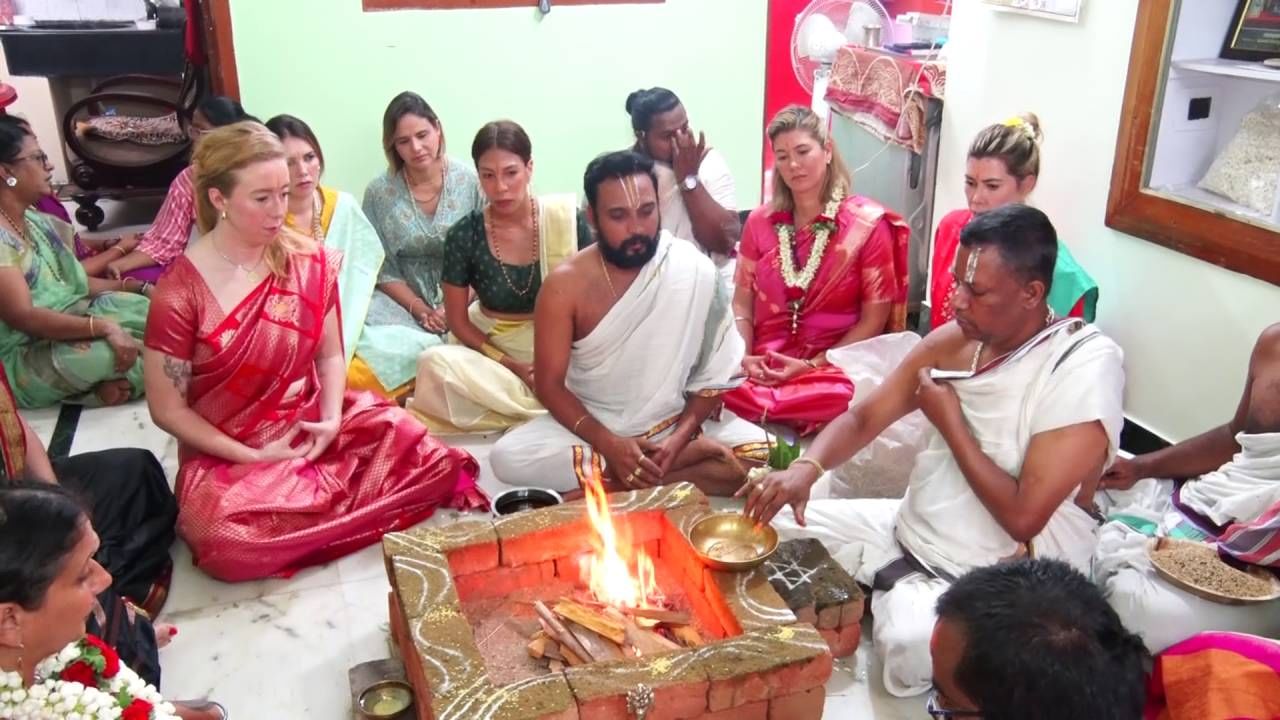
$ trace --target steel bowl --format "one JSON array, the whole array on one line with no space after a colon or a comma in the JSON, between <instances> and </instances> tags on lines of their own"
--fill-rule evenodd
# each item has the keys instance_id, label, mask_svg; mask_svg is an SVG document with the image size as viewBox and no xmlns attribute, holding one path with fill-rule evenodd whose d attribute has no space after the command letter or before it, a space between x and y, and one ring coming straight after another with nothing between
<instances>
[{"instance_id":1,"label":"steel bowl","mask_svg":"<svg viewBox=\"0 0 1280 720\"><path fill-rule=\"evenodd\" d=\"M564 501L560 494L552 490L542 488L522 487L508 490L501 493L494 498L492 502L493 514L498 516L507 515L528 510L539 509L560 504Z\"/></svg>"},{"instance_id":2,"label":"steel bowl","mask_svg":"<svg viewBox=\"0 0 1280 720\"><path fill-rule=\"evenodd\" d=\"M779 542L776 530L768 525L759 524L738 512L709 515L696 522L688 533L689 542L705 565L717 570L740 571L753 568L761 564L775 552Z\"/></svg>"},{"instance_id":3,"label":"steel bowl","mask_svg":"<svg viewBox=\"0 0 1280 720\"><path fill-rule=\"evenodd\" d=\"M358 709L361 717L367 720L392 720L407 712L413 706L413 696L411 687L408 683L397 680L383 680L370 685L361 692L358 699Z\"/></svg>"}]
</instances>

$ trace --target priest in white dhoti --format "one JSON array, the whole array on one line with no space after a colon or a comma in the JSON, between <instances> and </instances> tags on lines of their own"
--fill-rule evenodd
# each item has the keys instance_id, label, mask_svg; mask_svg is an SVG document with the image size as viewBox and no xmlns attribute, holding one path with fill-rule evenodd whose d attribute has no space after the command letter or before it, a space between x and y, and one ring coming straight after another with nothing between
<instances>
[{"instance_id":1,"label":"priest in white dhoti","mask_svg":"<svg viewBox=\"0 0 1280 720\"><path fill-rule=\"evenodd\" d=\"M873 641L888 692L903 697L927 691L931 683L930 640L936 600L953 580L970 570L1022 555L1059 558L1086 572L1096 544L1097 516L1091 512L1098 479L1116 455L1122 423L1123 357L1118 345L1080 320L1055 318L1046 303L1056 260L1057 233L1039 210L1016 204L982 215L965 227L956 261L955 320L927 336L883 382L824 430L797 464L748 487L747 513L767 522L786 504L793 511L773 521L784 537L817 537L859 582L872 588ZM826 469L846 461L893 423L918 408L931 421L928 436L902 499L834 499L809 501L809 489Z\"/></svg>"},{"instance_id":2,"label":"priest in white dhoti","mask_svg":"<svg viewBox=\"0 0 1280 720\"><path fill-rule=\"evenodd\" d=\"M509 485L546 487L565 492L575 492L585 479L598 475L620 488L689 481L709 493L727 495L741 487L747 468L767 459L767 437L762 429L721 409L720 394L733 387L745 348L735 329L728 297L711 260L692 245L661 231L653 161L639 153L624 151L600 156L589 165L584 185L598 244L582 251L548 275L537 300L534 379L536 394L549 413L507 433L494 447L490 462L498 479Z\"/></svg>"},{"instance_id":3,"label":"priest in white dhoti","mask_svg":"<svg viewBox=\"0 0 1280 720\"><path fill-rule=\"evenodd\" d=\"M1252 353L1246 385L1236 413L1230 421L1203 434L1163 450L1120 461L1104 476L1101 502L1108 508L1108 522L1102 529L1094 566L1096 578L1125 624L1141 637L1154 654L1203 631L1238 632L1280 639L1280 601L1246 604L1223 604L1179 589L1156 574L1148 554L1151 537L1159 536L1215 544L1221 555L1233 557L1241 563L1280 571L1280 392L1280 324L1263 331Z\"/></svg>"}]
</instances>

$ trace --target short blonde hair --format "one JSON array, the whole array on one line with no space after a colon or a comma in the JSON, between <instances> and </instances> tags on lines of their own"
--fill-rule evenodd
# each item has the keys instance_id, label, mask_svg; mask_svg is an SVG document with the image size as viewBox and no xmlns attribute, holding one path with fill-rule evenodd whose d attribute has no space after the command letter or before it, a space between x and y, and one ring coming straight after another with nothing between
<instances>
[{"instance_id":1,"label":"short blonde hair","mask_svg":"<svg viewBox=\"0 0 1280 720\"><path fill-rule=\"evenodd\" d=\"M264 125L253 121L243 121L215 129L206 134L197 142L192 161L197 207L198 226L202 235L212 231L218 222L219 214L209 197L209 190L217 189L225 196L229 196L239 182L239 172L251 164L285 158L286 154L279 138ZM266 250L265 263L273 274L280 276L287 271L290 257L296 254L307 254L316 247L311 239L285 226Z\"/></svg>"},{"instance_id":2,"label":"short blonde hair","mask_svg":"<svg viewBox=\"0 0 1280 720\"><path fill-rule=\"evenodd\" d=\"M829 148L832 158L827 170L822 192L823 205L832 198L837 187L843 187L847 192L852 188L851 175L838 150L831 141L825 122L809 108L799 105L790 105L778 112L767 127L767 136L772 144L784 132L799 131L805 132L825 149ZM775 168L772 183L772 206L774 211L793 212L795 207L794 195Z\"/></svg>"}]
</instances>

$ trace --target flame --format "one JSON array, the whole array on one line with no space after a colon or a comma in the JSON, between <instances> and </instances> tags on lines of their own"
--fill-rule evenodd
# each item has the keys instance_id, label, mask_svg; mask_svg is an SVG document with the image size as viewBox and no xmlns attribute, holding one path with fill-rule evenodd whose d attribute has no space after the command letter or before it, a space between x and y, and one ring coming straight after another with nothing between
<instances>
[{"instance_id":1,"label":"flame","mask_svg":"<svg viewBox=\"0 0 1280 720\"><path fill-rule=\"evenodd\" d=\"M656 579L654 564L643 548L638 548L615 527L607 496L603 488L600 477L596 474L585 483L585 499L589 523L593 531L592 535L593 553L583 559L583 575L587 580L589 589L598 601L619 608L646 608L659 607L661 596Z\"/></svg>"}]
</instances>

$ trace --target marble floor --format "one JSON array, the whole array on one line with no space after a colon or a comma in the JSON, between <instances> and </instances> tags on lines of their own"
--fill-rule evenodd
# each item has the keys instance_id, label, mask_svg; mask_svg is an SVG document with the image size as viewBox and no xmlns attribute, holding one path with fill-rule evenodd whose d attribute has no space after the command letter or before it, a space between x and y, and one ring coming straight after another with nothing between
<instances>
[{"instance_id":1,"label":"marble floor","mask_svg":"<svg viewBox=\"0 0 1280 720\"><path fill-rule=\"evenodd\" d=\"M231 584L215 581L192 566L189 550L179 541L172 550L176 564L172 593L162 618L180 627L172 644L161 652L164 694L171 699L212 698L226 705L234 718L254 720L305 718L313 720L348 720L353 717L346 670L357 663L389 657L386 597L389 589L378 546L370 547L338 561L299 573L290 579ZM177 467L176 442L152 424L144 403L138 402L121 407L83 410L71 442L72 454L123 446L145 447L158 455L171 479ZM886 695L874 667L869 667L870 649L866 641L852 662L841 661L827 686L826 719L925 718L922 698L903 700ZM467 437L454 443L471 451L482 467L481 486L489 492L502 488L488 468L488 453L493 438ZM51 409L23 413L47 446L52 438L59 411ZM444 524L458 519L460 512L440 512L426 524Z\"/></svg>"}]
</instances>

